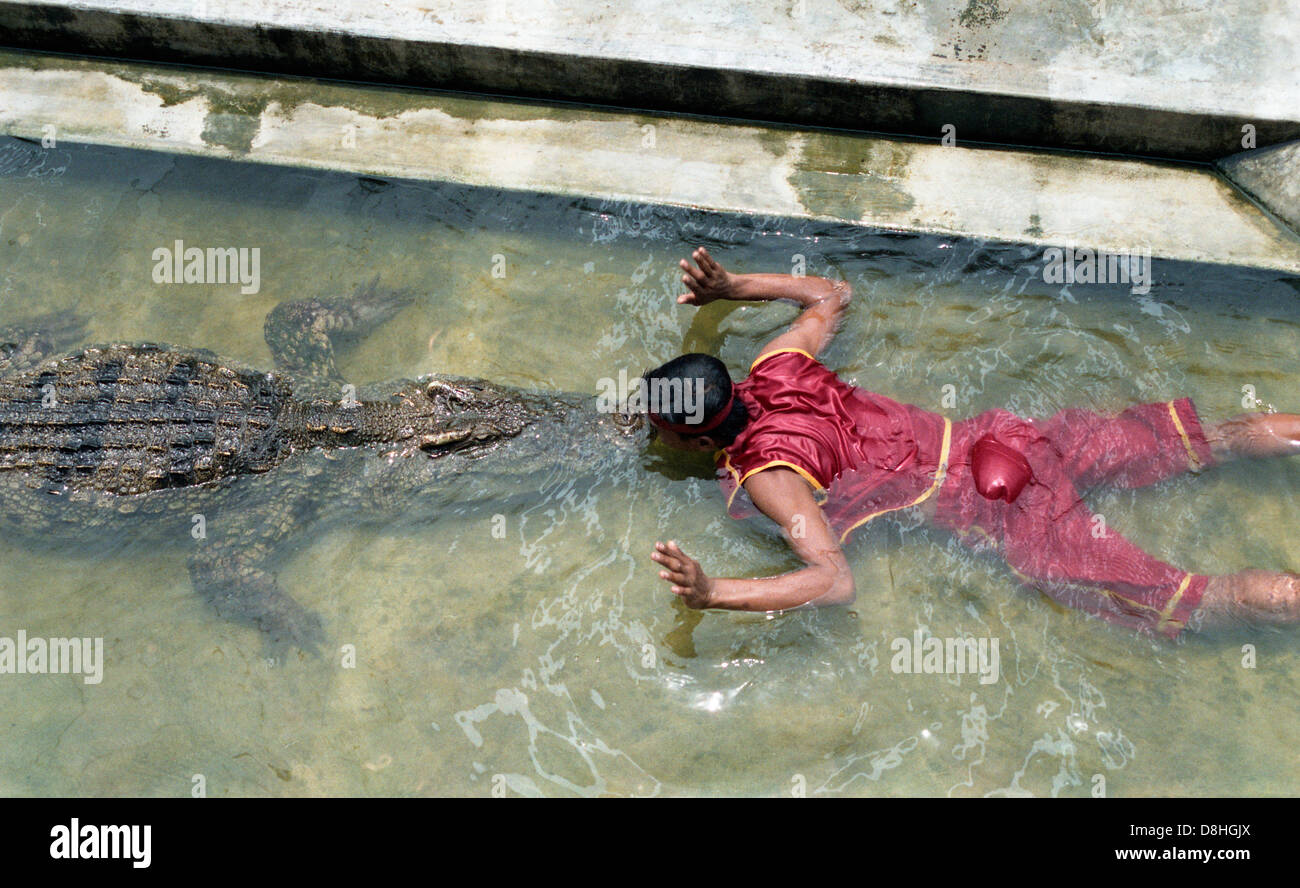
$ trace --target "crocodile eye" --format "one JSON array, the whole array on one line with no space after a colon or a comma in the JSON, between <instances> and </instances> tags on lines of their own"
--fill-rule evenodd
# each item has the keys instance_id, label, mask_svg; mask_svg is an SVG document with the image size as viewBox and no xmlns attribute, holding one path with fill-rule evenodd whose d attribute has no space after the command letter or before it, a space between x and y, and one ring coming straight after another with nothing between
<instances>
[{"instance_id":1,"label":"crocodile eye","mask_svg":"<svg viewBox=\"0 0 1300 888\"><path fill-rule=\"evenodd\" d=\"M638 430L646 424L644 415L640 413L627 410L623 410L614 413L612 417L614 424L625 431L634 432Z\"/></svg>"},{"instance_id":2,"label":"crocodile eye","mask_svg":"<svg viewBox=\"0 0 1300 888\"><path fill-rule=\"evenodd\" d=\"M428 399L441 408L447 409L466 408L475 404L479 398L472 387L435 380L425 385L425 393Z\"/></svg>"},{"instance_id":3,"label":"crocodile eye","mask_svg":"<svg viewBox=\"0 0 1300 888\"><path fill-rule=\"evenodd\" d=\"M448 409L450 397L446 386L438 383L431 383L425 386L424 391L426 401L434 405L440 409Z\"/></svg>"}]
</instances>

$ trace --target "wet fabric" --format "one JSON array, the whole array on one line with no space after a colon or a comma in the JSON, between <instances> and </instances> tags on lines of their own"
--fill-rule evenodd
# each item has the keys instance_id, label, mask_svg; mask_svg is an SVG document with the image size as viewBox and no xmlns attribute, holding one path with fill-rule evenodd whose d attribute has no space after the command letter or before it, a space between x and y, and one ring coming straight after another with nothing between
<instances>
[{"instance_id":1,"label":"wet fabric","mask_svg":"<svg viewBox=\"0 0 1300 888\"><path fill-rule=\"evenodd\" d=\"M1064 410L1045 420L1026 420L1004 410L993 410L953 425L953 457L947 481L939 492L933 522L952 531L971 547L996 549L1020 578L1063 604L1132 628L1153 630L1175 638L1200 603L1209 577L1188 573L1149 555L1089 511L1080 492L1101 483L1136 489L1214 462L1191 399L1133 406L1114 418L1076 409ZM988 434L1026 456L1034 475L1014 503L985 499L975 488L968 455L974 442Z\"/></svg>"},{"instance_id":2,"label":"wet fabric","mask_svg":"<svg viewBox=\"0 0 1300 888\"><path fill-rule=\"evenodd\" d=\"M941 416L850 385L801 350L789 349L762 356L751 368L750 377L736 385L736 392L749 411L750 422L734 442L717 455L720 474L733 518L756 514L741 486L754 473L777 466L793 469L815 488L831 525L846 536L855 523L863 523L876 515L912 505L933 493L951 430L951 421Z\"/></svg>"},{"instance_id":3,"label":"wet fabric","mask_svg":"<svg viewBox=\"0 0 1300 888\"><path fill-rule=\"evenodd\" d=\"M1125 626L1176 637L1201 602L1209 577L1184 572L1148 554L1091 514L1079 492L1099 484L1138 488L1214 462L1191 399L1137 405L1112 418L1081 409L1065 409L1045 420L1026 419L998 409L953 424L942 416L849 385L804 352L788 349L760 358L736 390L750 412L751 422L730 446L717 454L720 480L733 518L757 514L740 485L754 473L779 466L795 470L814 487L827 519L841 541L876 516L934 499L934 523L955 533L968 547L997 550L1019 578L1063 604ZM1021 456L1032 475L1013 502L981 496L971 470L971 453L984 437Z\"/></svg>"}]
</instances>

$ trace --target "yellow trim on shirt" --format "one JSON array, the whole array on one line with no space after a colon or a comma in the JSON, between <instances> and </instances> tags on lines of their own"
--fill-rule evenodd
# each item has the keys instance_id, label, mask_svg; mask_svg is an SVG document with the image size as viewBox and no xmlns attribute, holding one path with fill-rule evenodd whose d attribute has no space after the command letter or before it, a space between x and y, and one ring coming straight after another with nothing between
<instances>
[{"instance_id":1,"label":"yellow trim on shirt","mask_svg":"<svg viewBox=\"0 0 1300 888\"><path fill-rule=\"evenodd\" d=\"M789 347L774 350L761 355L753 361L749 369L750 374L761 362L777 355L785 353L797 353L803 355L811 360L815 361L816 359L806 351L799 348Z\"/></svg>"},{"instance_id":2,"label":"yellow trim on shirt","mask_svg":"<svg viewBox=\"0 0 1300 888\"><path fill-rule=\"evenodd\" d=\"M948 418L944 417L945 424L941 452L933 484L922 494L916 499L906 505L877 511L863 518L848 528L841 536L840 542L844 543L852 532L860 526L885 513L915 506L925 501L938 490L946 479L950 452L952 423Z\"/></svg>"},{"instance_id":3,"label":"yellow trim on shirt","mask_svg":"<svg viewBox=\"0 0 1300 888\"><path fill-rule=\"evenodd\" d=\"M750 470L741 477L738 483L742 485L751 476L766 469L779 466L791 468L802 476L817 491L823 491L823 485L814 478L807 470L800 466L784 460L773 460L758 467Z\"/></svg>"},{"instance_id":4,"label":"yellow trim on shirt","mask_svg":"<svg viewBox=\"0 0 1300 888\"><path fill-rule=\"evenodd\" d=\"M1190 467L1194 471L1198 470L1202 467L1200 461L1196 454L1189 437L1177 412L1174 401L1170 401L1168 404L1171 417L1176 428L1181 437L1187 452Z\"/></svg>"},{"instance_id":5,"label":"yellow trim on shirt","mask_svg":"<svg viewBox=\"0 0 1300 888\"><path fill-rule=\"evenodd\" d=\"M1162 630L1167 626L1177 625L1181 630L1183 622L1171 619L1172 615L1191 581L1192 577L1190 573L1185 576L1178 589L1161 614L1157 629Z\"/></svg>"},{"instance_id":6,"label":"yellow trim on shirt","mask_svg":"<svg viewBox=\"0 0 1300 888\"><path fill-rule=\"evenodd\" d=\"M724 467L731 475L735 481L735 485L728 498L726 507L729 513L738 491L741 489L739 472L732 466L729 453L724 450L718 451L724 455Z\"/></svg>"},{"instance_id":7,"label":"yellow trim on shirt","mask_svg":"<svg viewBox=\"0 0 1300 888\"><path fill-rule=\"evenodd\" d=\"M735 481L735 485L727 500L727 509L730 513L736 495L741 489L745 480L757 473L773 467L787 467L794 470L814 488L814 492L825 494L825 488L806 469L793 463L782 460L774 460L747 472L742 476L731 463L730 454L725 451L720 451L724 456L724 467L731 475ZM824 495L817 505L824 505Z\"/></svg>"}]
</instances>

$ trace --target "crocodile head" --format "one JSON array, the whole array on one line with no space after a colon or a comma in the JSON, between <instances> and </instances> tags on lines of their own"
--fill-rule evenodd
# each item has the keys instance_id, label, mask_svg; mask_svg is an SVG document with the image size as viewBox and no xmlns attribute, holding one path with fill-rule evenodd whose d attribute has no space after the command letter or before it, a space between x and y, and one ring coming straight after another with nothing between
<instances>
[{"instance_id":1,"label":"crocodile head","mask_svg":"<svg viewBox=\"0 0 1300 888\"><path fill-rule=\"evenodd\" d=\"M402 423L391 431L396 448L382 452L383 461L373 464L368 472L374 495L415 496L434 502L465 504L494 499L534 489L555 478L592 477L623 470L639 455L648 439L648 428L642 415L634 413L605 413L597 410L595 397L563 393L531 392L483 380L436 375L400 384L389 399Z\"/></svg>"},{"instance_id":2,"label":"crocodile head","mask_svg":"<svg viewBox=\"0 0 1300 888\"><path fill-rule=\"evenodd\" d=\"M431 456L442 456L451 451L487 445L519 434L530 423L530 413L512 392L485 380L432 376L404 384L392 394L388 402L398 408L392 415L392 426L385 431L392 441L405 443Z\"/></svg>"},{"instance_id":3,"label":"crocodile head","mask_svg":"<svg viewBox=\"0 0 1300 888\"><path fill-rule=\"evenodd\" d=\"M405 383L395 390L389 401L398 407L388 433L393 441L405 442L435 458L453 451L489 448L498 442L518 436L532 426L547 427L552 433L565 436L565 444L576 443L570 439L585 433L592 437L591 447L630 448L644 441L646 428L643 415L632 413L597 414L594 401L570 394L533 393L479 379L437 375Z\"/></svg>"}]
</instances>

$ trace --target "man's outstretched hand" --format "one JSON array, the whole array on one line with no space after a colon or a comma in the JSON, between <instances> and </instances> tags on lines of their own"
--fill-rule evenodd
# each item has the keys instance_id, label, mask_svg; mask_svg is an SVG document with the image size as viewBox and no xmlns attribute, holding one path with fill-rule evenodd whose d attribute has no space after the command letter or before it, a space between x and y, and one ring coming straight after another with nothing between
<instances>
[{"instance_id":1,"label":"man's outstretched hand","mask_svg":"<svg viewBox=\"0 0 1300 888\"><path fill-rule=\"evenodd\" d=\"M705 248L699 247L693 252L692 257L699 268L693 267L688 260L682 259L679 264L685 273L681 279L690 292L679 295L677 303L701 306L717 300L729 298L732 290L732 276L718 263L709 254Z\"/></svg>"},{"instance_id":2,"label":"man's outstretched hand","mask_svg":"<svg viewBox=\"0 0 1300 888\"><path fill-rule=\"evenodd\" d=\"M686 555L674 540L667 543L657 542L651 558L665 568L658 573L661 578L671 583L671 591L680 597L687 606L694 609L709 608L712 591L712 581L705 575L697 561Z\"/></svg>"}]
</instances>

